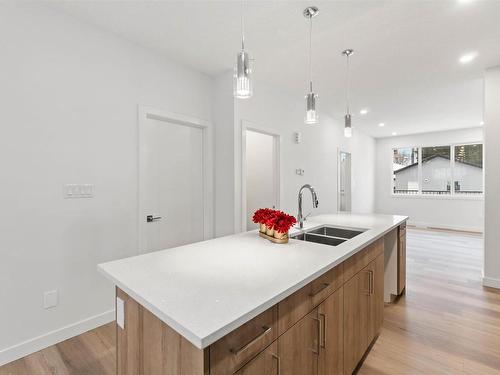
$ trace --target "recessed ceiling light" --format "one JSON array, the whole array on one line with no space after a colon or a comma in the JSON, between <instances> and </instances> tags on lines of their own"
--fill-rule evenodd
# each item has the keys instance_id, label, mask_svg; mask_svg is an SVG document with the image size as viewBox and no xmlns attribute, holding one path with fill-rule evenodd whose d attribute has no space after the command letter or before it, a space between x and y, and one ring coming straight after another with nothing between
<instances>
[{"instance_id":1,"label":"recessed ceiling light","mask_svg":"<svg viewBox=\"0 0 500 375\"><path fill-rule=\"evenodd\" d=\"M384 127L385 125L385 123L379 123L378 126L380 127Z\"/></svg>"},{"instance_id":2,"label":"recessed ceiling light","mask_svg":"<svg viewBox=\"0 0 500 375\"><path fill-rule=\"evenodd\" d=\"M484 121L482 121L478 124L482 126L483 124L484 126Z\"/></svg>"},{"instance_id":3,"label":"recessed ceiling light","mask_svg":"<svg viewBox=\"0 0 500 375\"><path fill-rule=\"evenodd\" d=\"M476 52L470 52L463 55L459 58L459 62L463 64L466 64L471 62L477 57L478 53Z\"/></svg>"},{"instance_id":4,"label":"recessed ceiling light","mask_svg":"<svg viewBox=\"0 0 500 375\"><path fill-rule=\"evenodd\" d=\"M366 115L368 113L368 109L364 108L365 109L361 109L360 112L361 115Z\"/></svg>"},{"instance_id":5,"label":"recessed ceiling light","mask_svg":"<svg viewBox=\"0 0 500 375\"><path fill-rule=\"evenodd\" d=\"M396 136L398 134L396 132L392 132L392 136Z\"/></svg>"}]
</instances>

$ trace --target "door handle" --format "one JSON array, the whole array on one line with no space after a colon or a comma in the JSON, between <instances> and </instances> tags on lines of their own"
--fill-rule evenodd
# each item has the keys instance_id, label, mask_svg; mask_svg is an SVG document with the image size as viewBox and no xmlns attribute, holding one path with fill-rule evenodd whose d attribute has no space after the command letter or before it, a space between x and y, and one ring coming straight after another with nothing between
<instances>
[{"instance_id":1,"label":"door handle","mask_svg":"<svg viewBox=\"0 0 500 375\"><path fill-rule=\"evenodd\" d=\"M320 318L322 321L322 336L321 347L325 349L326 347L326 332L327 318L326 314L320 313L319 314Z\"/></svg>"},{"instance_id":2,"label":"door handle","mask_svg":"<svg viewBox=\"0 0 500 375\"><path fill-rule=\"evenodd\" d=\"M153 222L161 220L163 218L160 216L155 217L152 215L147 215L146 218L148 223L151 222Z\"/></svg>"},{"instance_id":3,"label":"door handle","mask_svg":"<svg viewBox=\"0 0 500 375\"><path fill-rule=\"evenodd\" d=\"M251 340L240 347L236 349L232 348L229 351L235 355L239 354L245 350L272 330L272 326L262 326L262 331L259 333L253 338Z\"/></svg>"},{"instance_id":4,"label":"door handle","mask_svg":"<svg viewBox=\"0 0 500 375\"><path fill-rule=\"evenodd\" d=\"M373 270L369 270L369 294L372 295L374 294L374 274Z\"/></svg>"},{"instance_id":5,"label":"door handle","mask_svg":"<svg viewBox=\"0 0 500 375\"><path fill-rule=\"evenodd\" d=\"M274 359L276 359L277 363L277 375L280 375L281 373L281 360L279 356L273 353L271 354Z\"/></svg>"},{"instance_id":6,"label":"door handle","mask_svg":"<svg viewBox=\"0 0 500 375\"><path fill-rule=\"evenodd\" d=\"M312 318L313 320L317 322L317 334L316 347L315 349L311 349L314 354L318 355L320 354L321 330L321 320L317 318Z\"/></svg>"}]
</instances>

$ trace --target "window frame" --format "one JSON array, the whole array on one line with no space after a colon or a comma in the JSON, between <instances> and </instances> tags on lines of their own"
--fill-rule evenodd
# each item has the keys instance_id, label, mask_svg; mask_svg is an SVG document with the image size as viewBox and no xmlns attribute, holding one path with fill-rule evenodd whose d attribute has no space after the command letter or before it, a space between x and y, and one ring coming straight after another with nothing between
<instances>
[{"instance_id":1,"label":"window frame","mask_svg":"<svg viewBox=\"0 0 500 375\"><path fill-rule=\"evenodd\" d=\"M391 178L390 189L390 193L391 197L396 198L423 199L439 199L478 200L483 200L484 198L485 175L484 170L484 153L485 155L484 141L471 141L467 142L460 142L436 144L420 144L415 146L392 145L390 149L391 156L390 161ZM477 194L470 195L464 194L456 194L455 189L454 177L455 161L455 147L465 145L474 145L478 144L482 145L482 160L483 164L482 173L482 192ZM450 147L450 169L451 187L450 194L434 194L422 193L422 149L428 147ZM409 194L394 192L394 172L393 168L394 150L403 148L418 148L418 170L417 174L418 178L418 192Z\"/></svg>"}]
</instances>

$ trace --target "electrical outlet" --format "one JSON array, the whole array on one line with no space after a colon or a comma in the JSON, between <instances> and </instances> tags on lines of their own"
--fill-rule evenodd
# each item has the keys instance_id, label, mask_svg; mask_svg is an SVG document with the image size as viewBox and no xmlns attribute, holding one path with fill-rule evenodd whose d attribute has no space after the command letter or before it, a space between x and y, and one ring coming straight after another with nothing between
<instances>
[{"instance_id":1,"label":"electrical outlet","mask_svg":"<svg viewBox=\"0 0 500 375\"><path fill-rule=\"evenodd\" d=\"M52 290L44 293L44 307L45 309L49 309L57 306L58 304L58 291L56 290Z\"/></svg>"},{"instance_id":2,"label":"electrical outlet","mask_svg":"<svg viewBox=\"0 0 500 375\"><path fill-rule=\"evenodd\" d=\"M297 175L303 176L305 172L305 171L306 170L302 169L298 168L300 169L296 169L296 171L295 171Z\"/></svg>"},{"instance_id":3,"label":"electrical outlet","mask_svg":"<svg viewBox=\"0 0 500 375\"><path fill-rule=\"evenodd\" d=\"M94 193L94 185L92 184L66 184L64 187L64 197L67 198L92 198Z\"/></svg>"}]
</instances>

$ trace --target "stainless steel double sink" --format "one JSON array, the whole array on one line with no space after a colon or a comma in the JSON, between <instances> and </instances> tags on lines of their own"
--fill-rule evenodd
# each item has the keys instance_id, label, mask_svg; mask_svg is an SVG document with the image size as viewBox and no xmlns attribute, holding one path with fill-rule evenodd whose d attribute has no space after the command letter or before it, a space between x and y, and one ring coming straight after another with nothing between
<instances>
[{"instance_id":1,"label":"stainless steel double sink","mask_svg":"<svg viewBox=\"0 0 500 375\"><path fill-rule=\"evenodd\" d=\"M336 246L366 231L365 229L351 228L339 227L328 225L325 225L318 227L307 230L301 233L291 236L292 239L300 240L309 242L313 242L332 246Z\"/></svg>"}]
</instances>

